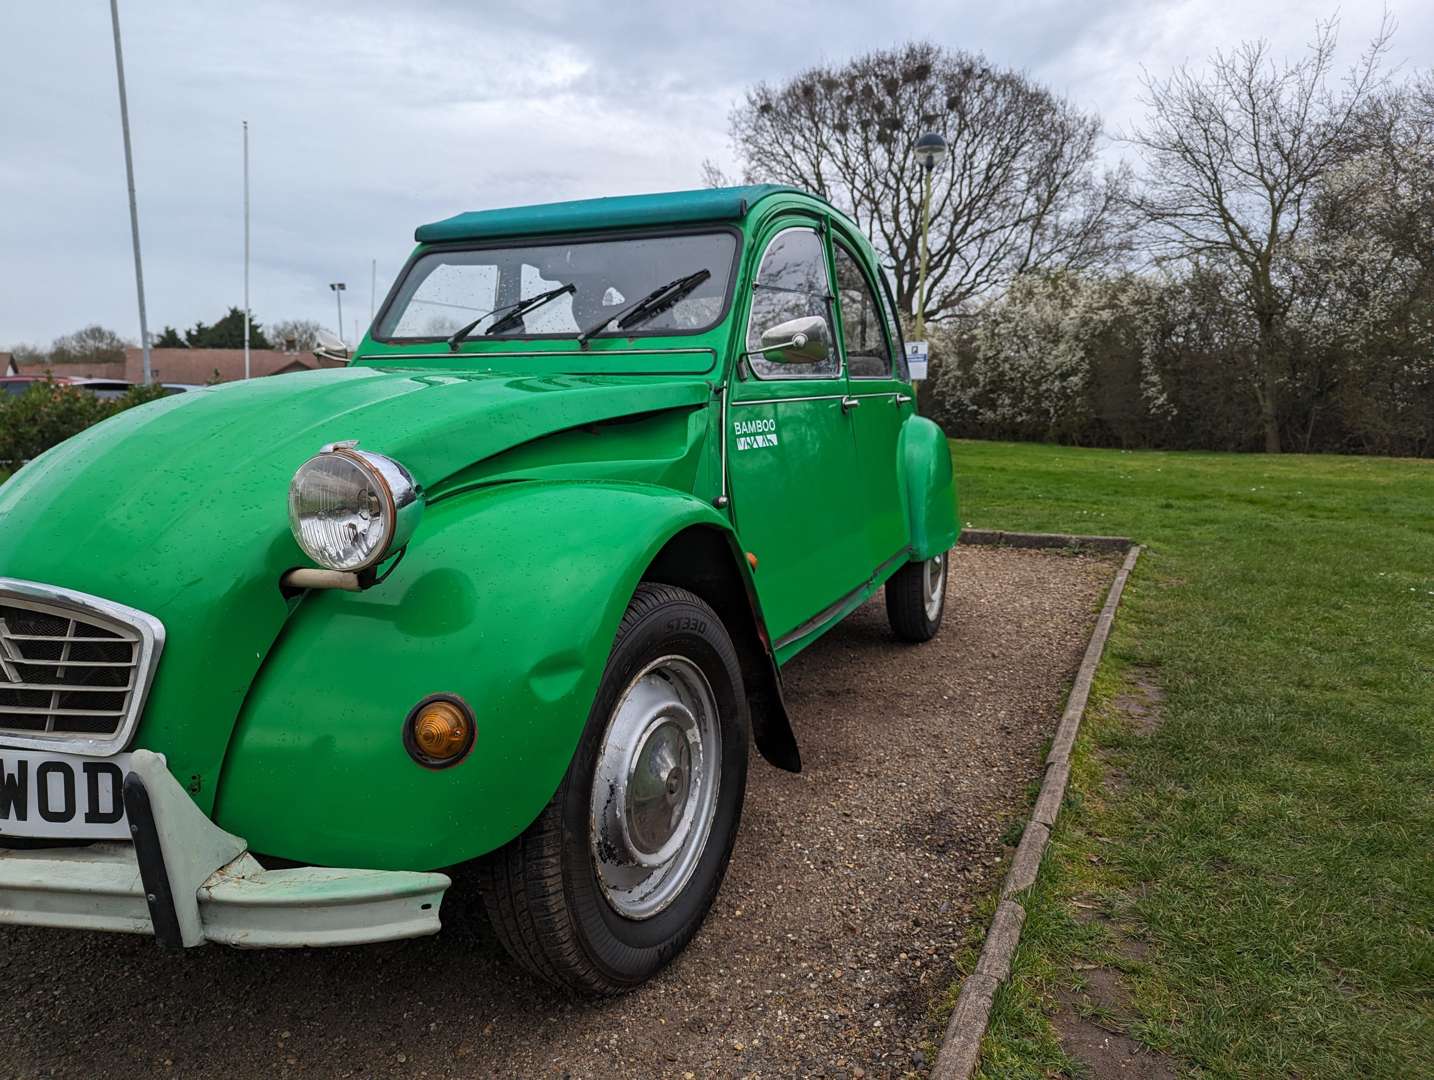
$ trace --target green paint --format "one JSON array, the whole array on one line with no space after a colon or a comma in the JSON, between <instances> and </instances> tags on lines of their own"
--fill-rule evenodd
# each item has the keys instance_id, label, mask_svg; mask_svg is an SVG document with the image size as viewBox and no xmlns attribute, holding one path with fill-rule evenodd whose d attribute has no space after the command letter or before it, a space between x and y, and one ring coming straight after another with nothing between
<instances>
[{"instance_id":1,"label":"green paint","mask_svg":"<svg viewBox=\"0 0 1434 1080\"><path fill-rule=\"evenodd\" d=\"M262 853L328 865L424 870L488 852L518 834L548 799L569 763L624 607L651 560L678 533L696 526L735 536L723 549L757 554L757 571L733 559L755 589L773 641L802 628L777 654L784 663L910 558L923 558L954 543L956 522L948 447L935 427L895 397L911 390L901 379L754 379L739 369L754 275L767 236L793 218L845 234L875 277L875 255L852 225L822 201L784 189L648 196L603 219L600 204L500 212L551 230L726 220L743 238L731 305L719 324L701 334L576 340L475 339L453 353L434 343L362 343L353 366L233 384L165 399L102 423L40 457L0 488L0 574L83 591L147 611L164 621L169 639L134 745L161 752L203 811ZM315 592L287 601L278 586L285 571L308 564L289 532L285 501L291 474L325 443L345 438L401 461L424 487L429 506L405 557L387 581L363 593ZM417 700L439 690L462 694L478 715L477 748L459 767L434 772L414 765L401 746L400 725ZM739 447L735 421L769 421L774 443ZM446 240L460 228L495 236L494 220L478 214L450 220ZM725 440L730 503L719 508ZM860 408L842 409L844 395L862 395Z\"/></svg>"}]
</instances>

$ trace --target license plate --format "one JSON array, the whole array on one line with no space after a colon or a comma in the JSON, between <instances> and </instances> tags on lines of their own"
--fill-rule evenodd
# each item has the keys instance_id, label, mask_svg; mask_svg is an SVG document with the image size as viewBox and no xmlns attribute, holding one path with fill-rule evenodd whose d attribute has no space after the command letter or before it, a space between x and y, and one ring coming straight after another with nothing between
<instances>
[{"instance_id":1,"label":"license plate","mask_svg":"<svg viewBox=\"0 0 1434 1080\"><path fill-rule=\"evenodd\" d=\"M122 783L131 763L128 753L100 758L0 747L0 836L43 838L109 839L130 837L122 800Z\"/></svg>"}]
</instances>

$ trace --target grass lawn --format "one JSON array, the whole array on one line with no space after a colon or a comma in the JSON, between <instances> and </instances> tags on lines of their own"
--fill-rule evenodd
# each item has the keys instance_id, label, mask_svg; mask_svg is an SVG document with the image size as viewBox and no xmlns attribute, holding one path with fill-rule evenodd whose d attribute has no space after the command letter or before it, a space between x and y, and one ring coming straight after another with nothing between
<instances>
[{"instance_id":1,"label":"grass lawn","mask_svg":"<svg viewBox=\"0 0 1434 1080\"><path fill-rule=\"evenodd\" d=\"M1111 1021L1200 1077L1434 1077L1434 462L1344 457L1124 452L954 441L964 522L984 528L1126 534L1149 546L1125 594L1078 749L1073 785L1037 886L1027 898L1028 917L1013 982L1002 991L984 1051L983 1076L1004 1078L1080 1074L1062 1054L1047 1019L1057 988L1079 988L1093 968L1115 967L1130 996ZM1152 733L1139 733L1116 703L1141 679L1163 688L1162 722Z\"/></svg>"}]
</instances>

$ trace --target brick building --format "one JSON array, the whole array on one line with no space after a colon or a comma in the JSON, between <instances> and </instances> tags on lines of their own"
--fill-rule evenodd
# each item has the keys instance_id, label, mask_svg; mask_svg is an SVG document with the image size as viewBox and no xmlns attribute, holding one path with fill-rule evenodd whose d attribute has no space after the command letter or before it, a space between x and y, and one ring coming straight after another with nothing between
<instances>
[{"instance_id":1,"label":"brick building","mask_svg":"<svg viewBox=\"0 0 1434 1080\"><path fill-rule=\"evenodd\" d=\"M168 348L151 348L151 364L154 382L162 383L203 384L234 381L244 378L244 354L242 349ZM51 369L55 374L73 377L113 379L139 383L143 380L143 353L138 347L126 348L124 361L52 365ZM257 377L328 367L343 366L343 361L321 360L311 352L286 352L275 350L251 350L251 374ZM17 363L7 354L0 354L9 374L43 374L47 367L46 363Z\"/></svg>"}]
</instances>

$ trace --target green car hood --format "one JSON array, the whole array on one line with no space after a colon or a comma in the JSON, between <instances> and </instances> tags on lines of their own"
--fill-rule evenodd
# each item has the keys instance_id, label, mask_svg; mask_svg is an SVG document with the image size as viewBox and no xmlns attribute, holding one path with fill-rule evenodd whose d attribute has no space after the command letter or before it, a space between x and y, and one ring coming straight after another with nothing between
<instances>
[{"instance_id":1,"label":"green car hood","mask_svg":"<svg viewBox=\"0 0 1434 1080\"><path fill-rule=\"evenodd\" d=\"M348 439L401 461L426 488L485 458L546 434L633 414L697 407L711 399L711 385L701 380L665 381L649 377L435 373L351 368L284 375L184 394L127 411L76 436L28 464L0 488L0 575L74 589L146 611L165 623L166 643L135 744L166 753L170 768L207 812L234 723L250 686L291 610L279 590L279 577L290 567L309 564L288 531L287 486L295 470L327 442Z\"/></svg>"}]
</instances>

